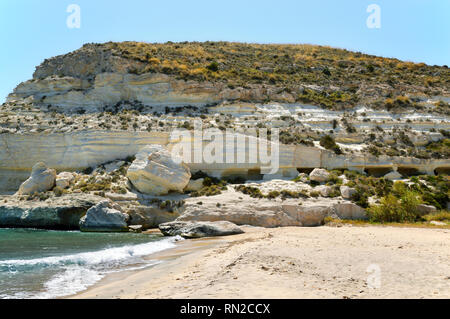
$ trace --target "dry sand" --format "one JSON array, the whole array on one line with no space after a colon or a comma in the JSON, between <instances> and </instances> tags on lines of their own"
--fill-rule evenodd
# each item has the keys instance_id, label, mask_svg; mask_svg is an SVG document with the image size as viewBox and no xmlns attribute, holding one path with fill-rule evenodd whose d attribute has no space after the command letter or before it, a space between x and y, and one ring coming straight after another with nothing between
<instances>
[{"instance_id":1,"label":"dry sand","mask_svg":"<svg viewBox=\"0 0 450 319\"><path fill-rule=\"evenodd\" d=\"M275 229L245 228L246 234L214 239L184 241L175 249L150 257L164 261L159 265L136 272L116 274L109 276L88 290L75 296L75 298L220 298L235 299L258 298L450 298L450 229L405 228L368 226L364 227L324 227L313 228L279 228ZM376 270L380 270L380 285L377 289Z\"/></svg>"}]
</instances>

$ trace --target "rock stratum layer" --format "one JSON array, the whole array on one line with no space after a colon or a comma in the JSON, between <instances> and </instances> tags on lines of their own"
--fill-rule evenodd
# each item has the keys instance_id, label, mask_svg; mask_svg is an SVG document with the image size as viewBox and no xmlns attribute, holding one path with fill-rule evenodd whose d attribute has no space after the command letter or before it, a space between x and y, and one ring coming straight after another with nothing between
<instances>
[{"instance_id":1,"label":"rock stratum layer","mask_svg":"<svg viewBox=\"0 0 450 319\"><path fill-rule=\"evenodd\" d=\"M75 132L68 134L50 134L16 135L4 134L0 136L0 148L5 151L0 153L0 192L15 192L21 183L27 179L33 166L36 162L45 161L47 166L62 171L79 171L118 159L123 159L137 154L141 148L147 145L164 145L170 148L169 133L127 132ZM388 172L393 169L413 169L426 174L434 174L435 169L450 169L450 163L447 159L435 160L382 156L377 157L368 155L337 155L329 151L317 148L300 145L280 145L280 159L278 176L283 177L296 177L297 169L310 169L321 167L329 169L342 168L364 171L366 169L384 169ZM209 163L187 163L192 172L201 170L217 177L233 175L240 175L245 176L266 166L261 163ZM236 147L235 152L243 151L241 147Z\"/></svg>"}]
</instances>

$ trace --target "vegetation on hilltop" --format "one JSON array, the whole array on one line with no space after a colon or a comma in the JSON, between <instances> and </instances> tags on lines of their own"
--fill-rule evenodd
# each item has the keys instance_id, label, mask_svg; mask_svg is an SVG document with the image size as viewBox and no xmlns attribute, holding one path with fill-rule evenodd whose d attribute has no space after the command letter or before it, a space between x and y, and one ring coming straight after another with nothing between
<instances>
[{"instance_id":1,"label":"vegetation on hilltop","mask_svg":"<svg viewBox=\"0 0 450 319\"><path fill-rule=\"evenodd\" d=\"M406 97L405 92L417 95L439 95L448 91L450 84L450 72L447 66L429 66L423 63L403 62L399 60L381 57L324 46L276 44L255 44L220 42L145 43L139 42L110 42L104 44L96 45L116 56L141 62L139 67L134 67L128 72L138 74L153 72L171 74L180 79L202 81L219 81L227 84L229 88L244 87L254 84L273 86L295 95L297 100L322 106L328 108L352 106L370 95L375 106L391 109L407 107L417 107L418 104ZM437 106L448 112L448 104Z\"/></svg>"}]
</instances>

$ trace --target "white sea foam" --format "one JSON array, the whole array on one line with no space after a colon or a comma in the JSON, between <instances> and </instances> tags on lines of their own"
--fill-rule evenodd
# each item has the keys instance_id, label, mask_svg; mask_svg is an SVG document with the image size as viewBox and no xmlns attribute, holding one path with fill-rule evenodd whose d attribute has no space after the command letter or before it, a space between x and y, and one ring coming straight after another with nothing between
<instances>
[{"instance_id":1,"label":"white sea foam","mask_svg":"<svg viewBox=\"0 0 450 319\"><path fill-rule=\"evenodd\" d=\"M175 245L175 241L179 240L179 238L169 238L161 240L142 244L119 247L90 252L81 253L70 255L56 256L33 259L21 259L0 261L0 266L14 266L18 267L23 266L61 266L73 264L84 265L92 265L112 263L119 261L128 259L131 257L139 257L151 254L163 250L171 248Z\"/></svg>"},{"instance_id":2,"label":"white sea foam","mask_svg":"<svg viewBox=\"0 0 450 319\"><path fill-rule=\"evenodd\" d=\"M91 286L103 278L106 274L119 271L141 269L158 263L154 261L146 261L142 257L164 250L175 247L175 242L181 240L181 237L172 237L157 241L141 244L106 249L98 251L74 254L70 255L49 257L25 260L12 260L0 261L0 267L7 267L14 271L20 272L21 269L26 268L55 267L61 270L44 284L44 290L36 293L26 292L17 293L13 295L0 295L0 299L7 298L16 298L23 299L32 298L45 299L71 295L84 290Z\"/></svg>"}]
</instances>

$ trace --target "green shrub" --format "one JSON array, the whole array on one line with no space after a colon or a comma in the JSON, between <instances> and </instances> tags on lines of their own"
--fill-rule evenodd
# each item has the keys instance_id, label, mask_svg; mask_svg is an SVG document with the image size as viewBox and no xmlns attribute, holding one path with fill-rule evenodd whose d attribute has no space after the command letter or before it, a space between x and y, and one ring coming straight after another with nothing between
<instances>
[{"instance_id":1,"label":"green shrub","mask_svg":"<svg viewBox=\"0 0 450 319\"><path fill-rule=\"evenodd\" d=\"M310 194L311 197L316 198L320 196L320 193L317 191L311 191Z\"/></svg>"},{"instance_id":2,"label":"green shrub","mask_svg":"<svg viewBox=\"0 0 450 319\"><path fill-rule=\"evenodd\" d=\"M372 222L379 222L383 223L388 222L415 222L420 219L417 207L421 202L416 193L408 191L407 190L401 199L398 198L392 194L382 198L380 205L373 206L368 209L368 213L369 217Z\"/></svg>"},{"instance_id":3,"label":"green shrub","mask_svg":"<svg viewBox=\"0 0 450 319\"><path fill-rule=\"evenodd\" d=\"M335 152L335 154L339 155L342 154L342 150L340 148L336 143L333 137L329 135L324 135L326 136L321 137L320 141L320 145L326 149L331 150Z\"/></svg>"},{"instance_id":4,"label":"green shrub","mask_svg":"<svg viewBox=\"0 0 450 319\"><path fill-rule=\"evenodd\" d=\"M53 190L54 193L56 197L60 197L64 194L64 190L63 189L59 187L55 187Z\"/></svg>"},{"instance_id":5,"label":"green shrub","mask_svg":"<svg viewBox=\"0 0 450 319\"><path fill-rule=\"evenodd\" d=\"M264 196L258 187L254 187L242 185L240 185L235 188L238 191L250 196L250 197L255 198L264 198Z\"/></svg>"},{"instance_id":6,"label":"green shrub","mask_svg":"<svg viewBox=\"0 0 450 319\"><path fill-rule=\"evenodd\" d=\"M280 196L280 192L278 191L272 191L268 193L267 198L271 199L278 198L276 197Z\"/></svg>"},{"instance_id":7,"label":"green shrub","mask_svg":"<svg viewBox=\"0 0 450 319\"><path fill-rule=\"evenodd\" d=\"M210 186L204 186L201 190L192 192L190 195L192 197L209 196L207 197L214 196L221 194L223 190L226 190L227 188L226 186L212 185Z\"/></svg>"},{"instance_id":8,"label":"green shrub","mask_svg":"<svg viewBox=\"0 0 450 319\"><path fill-rule=\"evenodd\" d=\"M213 72L217 72L219 69L219 65L218 63L214 61L215 62L213 62L207 66L207 69Z\"/></svg>"},{"instance_id":9,"label":"green shrub","mask_svg":"<svg viewBox=\"0 0 450 319\"><path fill-rule=\"evenodd\" d=\"M450 211L446 210L444 210L438 212L426 215L422 217L424 220L431 221L449 221L450 223Z\"/></svg>"},{"instance_id":10,"label":"green shrub","mask_svg":"<svg viewBox=\"0 0 450 319\"><path fill-rule=\"evenodd\" d=\"M368 199L369 198L368 189L360 185L357 185L355 189L356 189L356 193L353 194L351 198L351 202L352 201L356 204L361 207L366 208L369 206Z\"/></svg>"}]
</instances>

